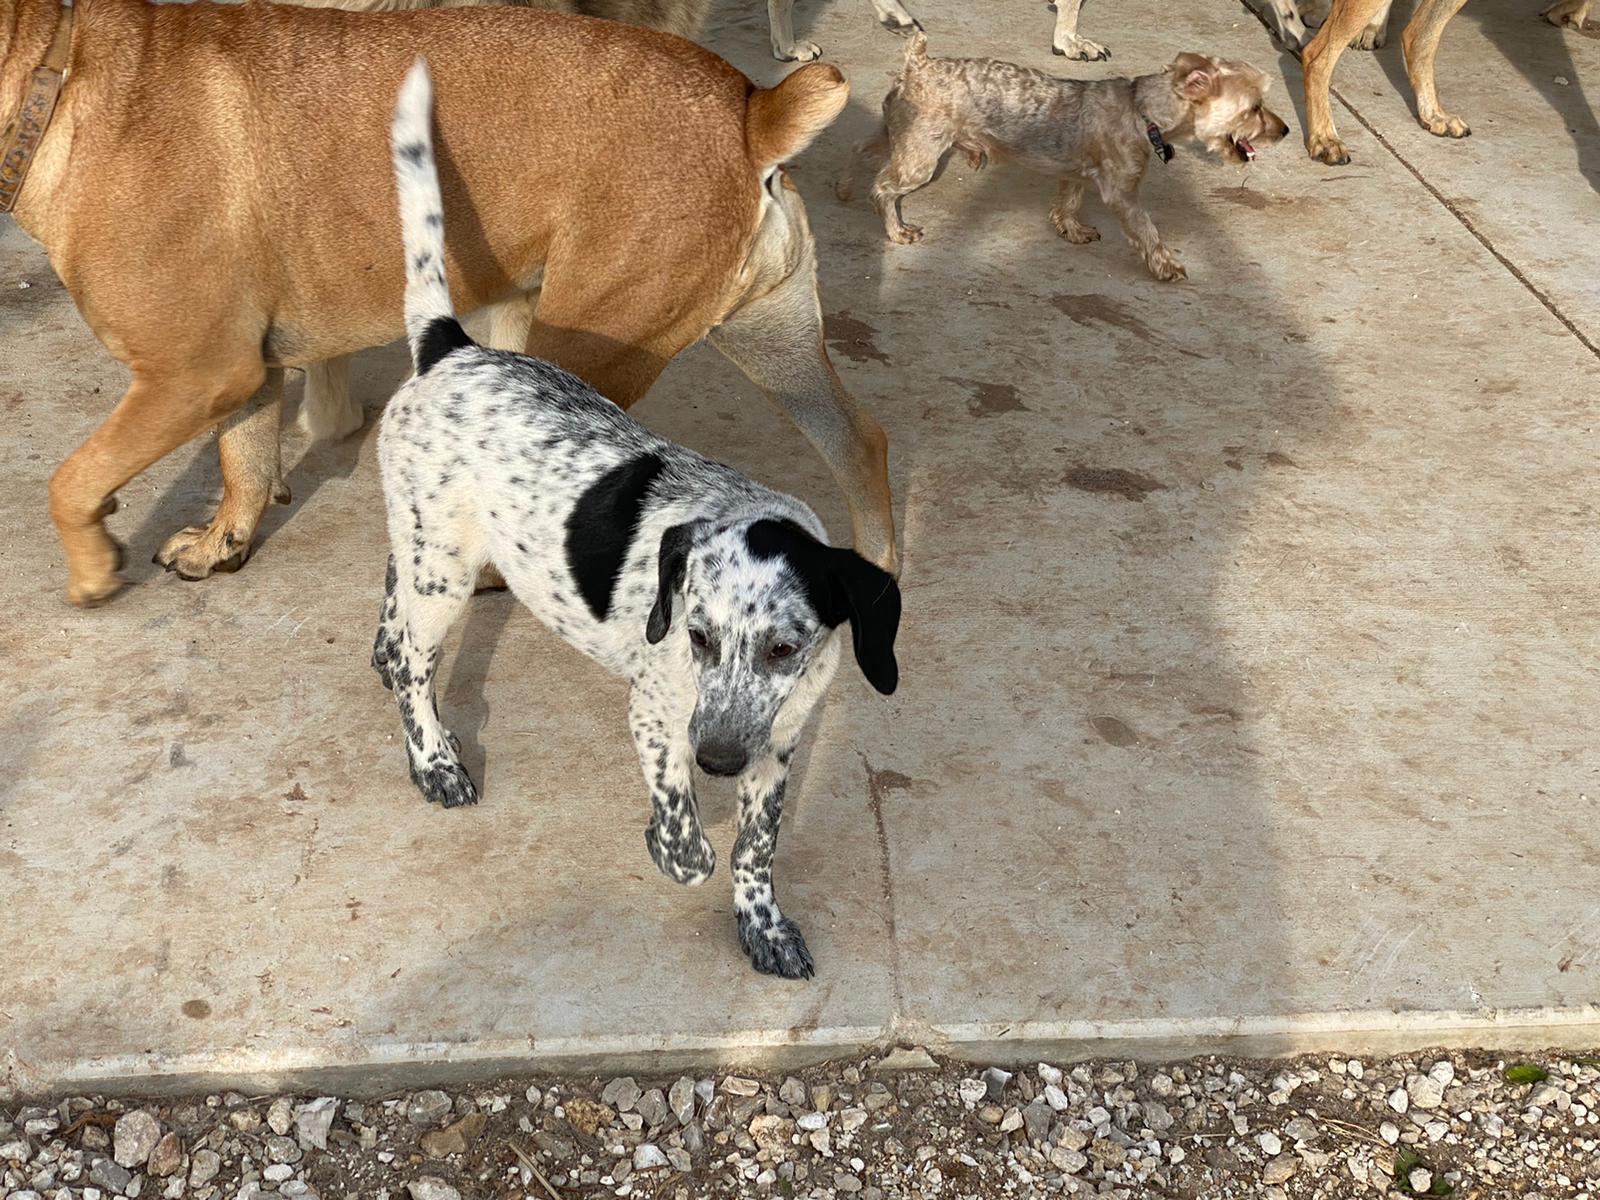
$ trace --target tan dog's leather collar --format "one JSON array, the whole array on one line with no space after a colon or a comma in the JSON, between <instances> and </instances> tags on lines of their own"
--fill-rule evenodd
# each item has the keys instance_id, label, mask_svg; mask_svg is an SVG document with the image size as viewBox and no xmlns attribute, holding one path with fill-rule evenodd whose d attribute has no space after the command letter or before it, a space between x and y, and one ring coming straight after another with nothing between
<instances>
[{"instance_id":1,"label":"tan dog's leather collar","mask_svg":"<svg viewBox=\"0 0 1600 1200\"><path fill-rule=\"evenodd\" d=\"M73 0L63 0L55 34L41 65L33 71L27 92L15 117L0 140L0 212L11 212L16 202L35 153L48 127L64 82L69 56L73 18Z\"/></svg>"}]
</instances>

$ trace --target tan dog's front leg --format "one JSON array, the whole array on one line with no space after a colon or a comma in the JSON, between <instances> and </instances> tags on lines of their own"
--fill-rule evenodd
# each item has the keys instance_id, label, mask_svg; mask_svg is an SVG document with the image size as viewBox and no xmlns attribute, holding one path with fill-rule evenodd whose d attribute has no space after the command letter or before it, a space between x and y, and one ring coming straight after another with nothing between
<instances>
[{"instance_id":1,"label":"tan dog's front leg","mask_svg":"<svg viewBox=\"0 0 1600 1200\"><path fill-rule=\"evenodd\" d=\"M248 403L223 421L217 432L225 494L210 524L187 527L170 537L154 557L155 562L187 580L197 580L216 572L235 572L248 559L255 530L268 501L287 504L291 497L280 476L279 435L283 372L276 368L267 371L265 382Z\"/></svg>"},{"instance_id":2,"label":"tan dog's front leg","mask_svg":"<svg viewBox=\"0 0 1600 1200\"><path fill-rule=\"evenodd\" d=\"M68 599L78 606L91 606L109 599L123 584L117 573L122 563L122 551L103 526L104 517L115 509L115 492L136 475L213 424L248 398L262 380L263 368L259 361L243 363L231 375L202 377L173 375L136 367L130 387L112 413L58 469L50 481L50 509L69 566Z\"/></svg>"},{"instance_id":3,"label":"tan dog's front leg","mask_svg":"<svg viewBox=\"0 0 1600 1200\"><path fill-rule=\"evenodd\" d=\"M1417 104L1420 123L1434 135L1455 138L1466 137L1471 129L1463 119L1444 110L1439 104L1435 87L1435 56L1445 26L1467 0L1422 0L1402 35L1402 48Z\"/></svg>"},{"instance_id":4,"label":"tan dog's front leg","mask_svg":"<svg viewBox=\"0 0 1600 1200\"><path fill-rule=\"evenodd\" d=\"M1332 75L1340 57L1356 36L1388 0L1335 0L1329 16L1302 55L1307 109L1306 143L1309 156L1328 165L1343 165L1350 161L1349 155L1337 133L1331 113L1330 94Z\"/></svg>"},{"instance_id":5,"label":"tan dog's front leg","mask_svg":"<svg viewBox=\"0 0 1600 1200\"><path fill-rule=\"evenodd\" d=\"M1099 182L1102 200L1117 217L1128 240L1154 277L1163 281L1176 281L1186 278L1186 270L1163 244L1158 231L1148 213L1139 206L1137 198L1137 183L1132 187L1118 186L1113 182L1102 178Z\"/></svg>"}]
</instances>

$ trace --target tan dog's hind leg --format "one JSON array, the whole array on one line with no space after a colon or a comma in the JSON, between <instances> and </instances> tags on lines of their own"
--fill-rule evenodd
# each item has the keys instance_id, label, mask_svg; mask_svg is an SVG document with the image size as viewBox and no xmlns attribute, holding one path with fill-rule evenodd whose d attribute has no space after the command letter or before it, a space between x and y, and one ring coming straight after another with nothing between
<instances>
[{"instance_id":1,"label":"tan dog's hind leg","mask_svg":"<svg viewBox=\"0 0 1600 1200\"><path fill-rule=\"evenodd\" d=\"M121 549L104 528L103 517L114 508L114 493L142 471L194 437L245 401L261 382L264 369L258 362L242 364L230 376L197 376L136 369L130 387L111 414L57 470L50 481L50 510L66 556L69 573L67 599L80 606L92 606L111 597L123 584L117 573L122 561Z\"/></svg>"},{"instance_id":2,"label":"tan dog's hind leg","mask_svg":"<svg viewBox=\"0 0 1600 1200\"><path fill-rule=\"evenodd\" d=\"M1438 101L1435 85L1435 58L1444 27L1467 0L1422 0L1402 34L1402 48L1417 104L1420 123L1434 135L1456 138L1466 137L1471 129L1463 119L1442 109Z\"/></svg>"},{"instance_id":3,"label":"tan dog's hind leg","mask_svg":"<svg viewBox=\"0 0 1600 1200\"><path fill-rule=\"evenodd\" d=\"M255 530L268 501L287 504L291 497L280 476L279 437L283 371L275 368L267 371L265 381L244 406L228 416L218 428L218 445L224 485L223 498L210 524L187 527L170 537L153 558L156 563L188 580L198 580L216 572L235 572L248 559Z\"/></svg>"},{"instance_id":4,"label":"tan dog's hind leg","mask_svg":"<svg viewBox=\"0 0 1600 1200\"><path fill-rule=\"evenodd\" d=\"M1100 235L1097 229L1080 221L1078 217L1086 187L1085 181L1079 178L1063 178L1059 183L1058 196L1050 215L1053 223L1061 237L1074 244L1086 244L1099 240Z\"/></svg>"},{"instance_id":5,"label":"tan dog's hind leg","mask_svg":"<svg viewBox=\"0 0 1600 1200\"><path fill-rule=\"evenodd\" d=\"M1082 0L1054 0L1057 13L1053 35L1052 53L1074 60L1091 61L1105 60L1110 57L1109 48L1077 35Z\"/></svg>"},{"instance_id":6,"label":"tan dog's hind leg","mask_svg":"<svg viewBox=\"0 0 1600 1200\"><path fill-rule=\"evenodd\" d=\"M1349 162L1349 155L1338 135L1332 118L1329 94L1333 72L1339 58L1358 32L1365 27L1385 0L1335 0L1329 16L1302 55L1307 112L1306 145L1309 156L1330 165L1342 165Z\"/></svg>"},{"instance_id":7,"label":"tan dog's hind leg","mask_svg":"<svg viewBox=\"0 0 1600 1200\"><path fill-rule=\"evenodd\" d=\"M297 424L298 428L314 441L321 442L341 440L361 427L364 421L364 414L360 404L351 397L349 385L350 360L348 355L309 364L305 369L304 389Z\"/></svg>"},{"instance_id":8,"label":"tan dog's hind leg","mask_svg":"<svg viewBox=\"0 0 1600 1200\"><path fill-rule=\"evenodd\" d=\"M1542 12L1543 18L1555 26L1568 28L1581 32L1583 28L1592 4L1592 0L1560 0Z\"/></svg>"},{"instance_id":9,"label":"tan dog's hind leg","mask_svg":"<svg viewBox=\"0 0 1600 1200\"><path fill-rule=\"evenodd\" d=\"M808 246L803 262L778 287L735 311L708 334L711 342L792 419L827 464L844 493L851 513L855 549L890 573L898 573L898 558L887 468L887 437L879 424L847 392L826 353L813 254Z\"/></svg>"},{"instance_id":10,"label":"tan dog's hind leg","mask_svg":"<svg viewBox=\"0 0 1600 1200\"><path fill-rule=\"evenodd\" d=\"M488 343L492 348L523 352L527 346L538 296L535 291L518 295L491 307Z\"/></svg>"},{"instance_id":11,"label":"tan dog's hind leg","mask_svg":"<svg viewBox=\"0 0 1600 1200\"><path fill-rule=\"evenodd\" d=\"M1376 13L1356 36L1352 42L1352 49L1374 50L1383 47L1386 42L1388 21L1393 0L1385 0Z\"/></svg>"}]
</instances>

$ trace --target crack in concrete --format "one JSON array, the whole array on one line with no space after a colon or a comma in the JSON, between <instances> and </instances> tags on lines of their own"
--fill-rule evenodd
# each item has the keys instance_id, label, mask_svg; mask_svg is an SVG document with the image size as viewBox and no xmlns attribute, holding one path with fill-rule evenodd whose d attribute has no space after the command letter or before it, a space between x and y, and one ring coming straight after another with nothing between
<instances>
[{"instance_id":1,"label":"crack in concrete","mask_svg":"<svg viewBox=\"0 0 1600 1200\"><path fill-rule=\"evenodd\" d=\"M1500 251L1485 234L1481 232L1465 214L1421 173L1370 121L1334 88L1330 87L1330 95L1427 190L1430 195L1447 211L1535 298L1595 357L1600 358L1600 348L1584 334L1574 321L1505 254Z\"/></svg>"},{"instance_id":2,"label":"crack in concrete","mask_svg":"<svg viewBox=\"0 0 1600 1200\"><path fill-rule=\"evenodd\" d=\"M902 1018L902 994L898 936L896 925L888 842L882 809L884 799L889 791L909 789L913 781L907 775L888 769L876 770L863 752L861 757L867 777L868 807L874 821L878 849L881 887L890 946L890 967L893 1003L892 1025L897 1025Z\"/></svg>"}]
</instances>

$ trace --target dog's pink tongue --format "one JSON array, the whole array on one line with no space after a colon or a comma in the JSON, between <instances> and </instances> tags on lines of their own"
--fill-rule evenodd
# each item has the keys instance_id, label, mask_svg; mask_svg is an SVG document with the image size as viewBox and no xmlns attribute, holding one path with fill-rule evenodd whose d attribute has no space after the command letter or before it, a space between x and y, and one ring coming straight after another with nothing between
<instances>
[{"instance_id":1,"label":"dog's pink tongue","mask_svg":"<svg viewBox=\"0 0 1600 1200\"><path fill-rule=\"evenodd\" d=\"M1256 156L1256 152L1251 144L1245 139L1241 137L1236 139L1236 145L1247 160L1252 162Z\"/></svg>"}]
</instances>

